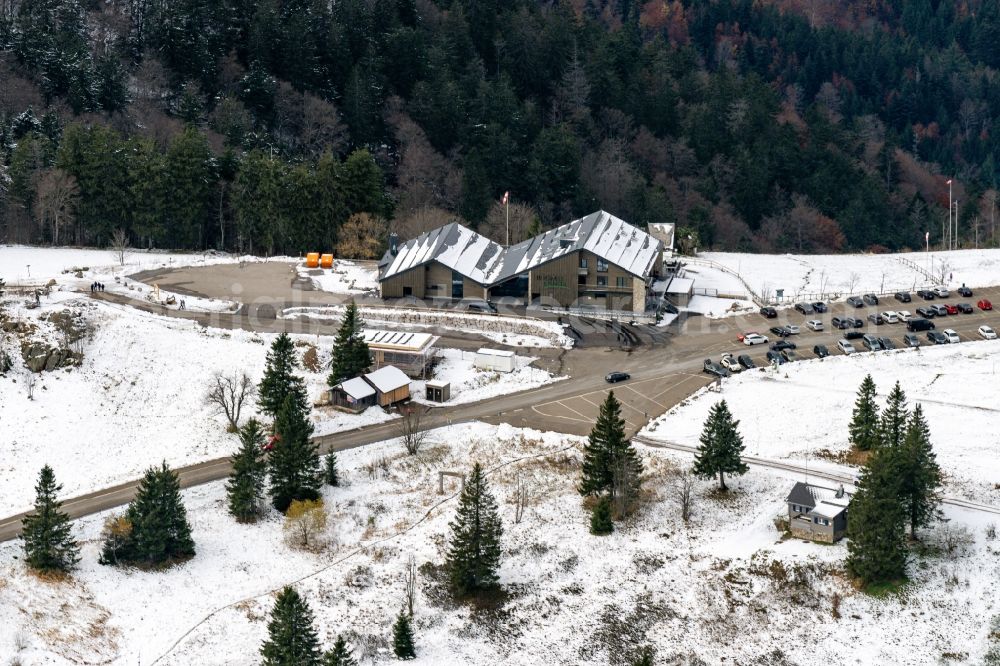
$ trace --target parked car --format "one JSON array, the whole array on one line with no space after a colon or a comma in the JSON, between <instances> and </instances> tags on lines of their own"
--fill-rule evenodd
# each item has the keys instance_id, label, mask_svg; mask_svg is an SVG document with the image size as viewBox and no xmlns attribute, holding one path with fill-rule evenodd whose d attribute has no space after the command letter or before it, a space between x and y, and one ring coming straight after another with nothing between
<instances>
[{"instance_id":1,"label":"parked car","mask_svg":"<svg viewBox=\"0 0 1000 666\"><path fill-rule=\"evenodd\" d=\"M747 355L743 354L738 356L738 361L741 366L746 369L752 369L756 367L756 366L752 358Z\"/></svg>"},{"instance_id":2,"label":"parked car","mask_svg":"<svg viewBox=\"0 0 1000 666\"><path fill-rule=\"evenodd\" d=\"M974 309L972 305L968 303L958 303L956 307L959 313L966 314L974 314Z\"/></svg>"},{"instance_id":3,"label":"parked car","mask_svg":"<svg viewBox=\"0 0 1000 666\"><path fill-rule=\"evenodd\" d=\"M862 298L856 296L852 296L847 298L847 303L855 307L856 308L860 308L864 306L864 302Z\"/></svg>"},{"instance_id":4,"label":"parked car","mask_svg":"<svg viewBox=\"0 0 1000 666\"><path fill-rule=\"evenodd\" d=\"M947 298L950 294L949 290L942 286L938 286L933 288L933 292L936 297L941 298Z\"/></svg>"},{"instance_id":5,"label":"parked car","mask_svg":"<svg viewBox=\"0 0 1000 666\"><path fill-rule=\"evenodd\" d=\"M819 358L823 358L828 357L830 353L828 349L825 345L820 345L813 346L813 351L815 355Z\"/></svg>"},{"instance_id":6,"label":"parked car","mask_svg":"<svg viewBox=\"0 0 1000 666\"><path fill-rule=\"evenodd\" d=\"M784 364L786 361L780 352L776 351L768 351L766 357L770 365L771 364Z\"/></svg>"},{"instance_id":7,"label":"parked car","mask_svg":"<svg viewBox=\"0 0 1000 666\"><path fill-rule=\"evenodd\" d=\"M771 307L760 307L760 313L763 317L768 318L777 318L777 312L775 308Z\"/></svg>"},{"instance_id":8,"label":"parked car","mask_svg":"<svg viewBox=\"0 0 1000 666\"><path fill-rule=\"evenodd\" d=\"M948 315L953 315L958 314L959 310L957 305L951 304L945 304L944 307Z\"/></svg>"},{"instance_id":9,"label":"parked car","mask_svg":"<svg viewBox=\"0 0 1000 666\"><path fill-rule=\"evenodd\" d=\"M897 348L890 338L885 337L878 338L881 345L884 350L892 350Z\"/></svg>"},{"instance_id":10,"label":"parked car","mask_svg":"<svg viewBox=\"0 0 1000 666\"><path fill-rule=\"evenodd\" d=\"M792 334L789 331L786 327L776 326L769 329L771 333L779 337L786 337Z\"/></svg>"},{"instance_id":11,"label":"parked car","mask_svg":"<svg viewBox=\"0 0 1000 666\"><path fill-rule=\"evenodd\" d=\"M712 361L711 359L705 359L703 366L703 370L704 372L721 378L730 376L729 371L721 365Z\"/></svg>"},{"instance_id":12,"label":"parked car","mask_svg":"<svg viewBox=\"0 0 1000 666\"><path fill-rule=\"evenodd\" d=\"M946 336L942 333L938 331L932 330L927 332L927 339L933 344L937 345L944 344L948 344L948 340Z\"/></svg>"},{"instance_id":13,"label":"parked car","mask_svg":"<svg viewBox=\"0 0 1000 666\"><path fill-rule=\"evenodd\" d=\"M757 331L747 331L745 332L738 333L736 337L738 341L743 342L746 336L753 335L758 335Z\"/></svg>"},{"instance_id":14,"label":"parked car","mask_svg":"<svg viewBox=\"0 0 1000 666\"><path fill-rule=\"evenodd\" d=\"M983 338L989 340L993 340L997 339L997 334L991 326L987 325L981 325L978 330L978 334Z\"/></svg>"},{"instance_id":15,"label":"parked car","mask_svg":"<svg viewBox=\"0 0 1000 666\"><path fill-rule=\"evenodd\" d=\"M944 329L943 334L949 343L960 343L961 341L960 337L954 329Z\"/></svg>"},{"instance_id":16,"label":"parked car","mask_svg":"<svg viewBox=\"0 0 1000 666\"><path fill-rule=\"evenodd\" d=\"M467 303L467 311L490 314L497 314L498 311L496 305L491 301L476 301Z\"/></svg>"},{"instance_id":17,"label":"parked car","mask_svg":"<svg viewBox=\"0 0 1000 666\"><path fill-rule=\"evenodd\" d=\"M786 340L781 340L771 344L770 349L774 351L781 351L787 349L794 349L798 346L794 343Z\"/></svg>"},{"instance_id":18,"label":"parked car","mask_svg":"<svg viewBox=\"0 0 1000 666\"><path fill-rule=\"evenodd\" d=\"M908 347L915 348L920 346L920 341L917 335L913 333L904 334L904 344Z\"/></svg>"},{"instance_id":19,"label":"parked car","mask_svg":"<svg viewBox=\"0 0 1000 666\"><path fill-rule=\"evenodd\" d=\"M851 330L853 331L848 331L845 335L845 339L850 340L856 340L864 338L865 334L861 331L855 331Z\"/></svg>"},{"instance_id":20,"label":"parked car","mask_svg":"<svg viewBox=\"0 0 1000 666\"><path fill-rule=\"evenodd\" d=\"M935 317L936 313L934 310L929 307L918 307L916 310L916 314L926 319L931 319Z\"/></svg>"},{"instance_id":21,"label":"parked car","mask_svg":"<svg viewBox=\"0 0 1000 666\"><path fill-rule=\"evenodd\" d=\"M990 301L986 298L978 300L977 306L980 310L985 311L992 311L993 307Z\"/></svg>"},{"instance_id":22,"label":"parked car","mask_svg":"<svg viewBox=\"0 0 1000 666\"><path fill-rule=\"evenodd\" d=\"M912 319L907 322L907 330L911 332L917 332L930 330L934 330L935 324L925 317L920 319Z\"/></svg>"},{"instance_id":23,"label":"parked car","mask_svg":"<svg viewBox=\"0 0 1000 666\"><path fill-rule=\"evenodd\" d=\"M843 318L838 316L834 316L831 321L831 326L836 329L844 329L853 327L853 317Z\"/></svg>"},{"instance_id":24,"label":"parked car","mask_svg":"<svg viewBox=\"0 0 1000 666\"><path fill-rule=\"evenodd\" d=\"M781 352L784 359L788 362L794 362L800 360L800 356L793 350L787 349Z\"/></svg>"},{"instance_id":25,"label":"parked car","mask_svg":"<svg viewBox=\"0 0 1000 666\"><path fill-rule=\"evenodd\" d=\"M797 303L794 307L794 309L804 315L810 314L814 312L813 304L807 303Z\"/></svg>"},{"instance_id":26,"label":"parked car","mask_svg":"<svg viewBox=\"0 0 1000 666\"><path fill-rule=\"evenodd\" d=\"M790 324L785 326L785 328L788 332L789 335L796 335L800 334L801 330L799 326L794 324Z\"/></svg>"},{"instance_id":27,"label":"parked car","mask_svg":"<svg viewBox=\"0 0 1000 666\"><path fill-rule=\"evenodd\" d=\"M820 301L821 302L813 302L812 304L813 310L817 313L824 313L828 311L828 307L825 303Z\"/></svg>"},{"instance_id":28,"label":"parked car","mask_svg":"<svg viewBox=\"0 0 1000 666\"><path fill-rule=\"evenodd\" d=\"M627 373L618 371L614 371L606 375L605 380L609 383L615 383L626 380L630 379L630 375Z\"/></svg>"},{"instance_id":29,"label":"parked car","mask_svg":"<svg viewBox=\"0 0 1000 666\"><path fill-rule=\"evenodd\" d=\"M838 349L843 353L847 355L853 354L856 350L852 343L845 339L840 339L837 344Z\"/></svg>"},{"instance_id":30,"label":"parked car","mask_svg":"<svg viewBox=\"0 0 1000 666\"><path fill-rule=\"evenodd\" d=\"M881 314L873 313L868 316L868 321L876 325L880 325L885 323L885 320Z\"/></svg>"},{"instance_id":31,"label":"parked car","mask_svg":"<svg viewBox=\"0 0 1000 666\"><path fill-rule=\"evenodd\" d=\"M930 311L931 309L937 317L946 316L950 313L946 306L940 304L936 304L929 307Z\"/></svg>"},{"instance_id":32,"label":"parked car","mask_svg":"<svg viewBox=\"0 0 1000 666\"><path fill-rule=\"evenodd\" d=\"M900 322L907 322L913 318L913 315L907 310L903 310L896 313L898 317Z\"/></svg>"},{"instance_id":33,"label":"parked car","mask_svg":"<svg viewBox=\"0 0 1000 666\"><path fill-rule=\"evenodd\" d=\"M724 353L720 359L720 365L731 373L736 373L741 372L743 368L732 353Z\"/></svg>"},{"instance_id":34,"label":"parked car","mask_svg":"<svg viewBox=\"0 0 1000 666\"><path fill-rule=\"evenodd\" d=\"M935 295L933 291L929 290L918 290L916 294L925 300L929 301L935 299Z\"/></svg>"},{"instance_id":35,"label":"parked car","mask_svg":"<svg viewBox=\"0 0 1000 666\"><path fill-rule=\"evenodd\" d=\"M769 341L767 337L756 333L751 333L744 336L743 343L747 346L752 346L760 344L765 344Z\"/></svg>"},{"instance_id":36,"label":"parked car","mask_svg":"<svg viewBox=\"0 0 1000 666\"><path fill-rule=\"evenodd\" d=\"M869 294L864 294L862 298L865 304L872 305L878 305L879 301L878 297L873 293L867 293Z\"/></svg>"},{"instance_id":37,"label":"parked car","mask_svg":"<svg viewBox=\"0 0 1000 666\"><path fill-rule=\"evenodd\" d=\"M956 290L959 295L967 298L972 296L973 292L971 288L969 288L963 284L963 285Z\"/></svg>"},{"instance_id":38,"label":"parked car","mask_svg":"<svg viewBox=\"0 0 1000 666\"><path fill-rule=\"evenodd\" d=\"M823 322L819 320L810 320L806 322L806 327L813 331L823 331L824 327Z\"/></svg>"},{"instance_id":39,"label":"parked car","mask_svg":"<svg viewBox=\"0 0 1000 666\"><path fill-rule=\"evenodd\" d=\"M891 324L897 323L900 321L898 313L894 311L886 311L881 314L885 322Z\"/></svg>"},{"instance_id":40,"label":"parked car","mask_svg":"<svg viewBox=\"0 0 1000 666\"><path fill-rule=\"evenodd\" d=\"M896 292L894 297L898 301L902 303L909 303L912 299L911 295L907 292Z\"/></svg>"},{"instance_id":41,"label":"parked car","mask_svg":"<svg viewBox=\"0 0 1000 666\"><path fill-rule=\"evenodd\" d=\"M870 351L880 351L882 348L881 344L879 341L878 337L870 334L865 334L862 339L862 343L865 348Z\"/></svg>"}]
</instances>

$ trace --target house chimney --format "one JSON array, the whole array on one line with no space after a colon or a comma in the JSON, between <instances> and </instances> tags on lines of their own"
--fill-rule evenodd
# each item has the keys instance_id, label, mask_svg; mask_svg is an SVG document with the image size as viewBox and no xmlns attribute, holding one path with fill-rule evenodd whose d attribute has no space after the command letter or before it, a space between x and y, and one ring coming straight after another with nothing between
<instances>
[{"instance_id":1,"label":"house chimney","mask_svg":"<svg viewBox=\"0 0 1000 666\"><path fill-rule=\"evenodd\" d=\"M389 250L392 255L395 256L398 254L398 247L399 237L395 232L391 232L389 236Z\"/></svg>"}]
</instances>

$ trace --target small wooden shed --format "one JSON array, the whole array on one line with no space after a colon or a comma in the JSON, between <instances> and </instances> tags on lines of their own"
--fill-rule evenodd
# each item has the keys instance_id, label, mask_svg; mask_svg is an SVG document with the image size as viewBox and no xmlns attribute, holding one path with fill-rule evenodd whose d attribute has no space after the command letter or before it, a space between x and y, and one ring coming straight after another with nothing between
<instances>
[{"instance_id":1,"label":"small wooden shed","mask_svg":"<svg viewBox=\"0 0 1000 666\"><path fill-rule=\"evenodd\" d=\"M474 364L477 369L504 372L511 372L515 369L516 361L514 351L482 348L476 352Z\"/></svg>"},{"instance_id":2,"label":"small wooden shed","mask_svg":"<svg viewBox=\"0 0 1000 666\"><path fill-rule=\"evenodd\" d=\"M360 412L378 403L376 390L364 379L359 376L336 385L331 389L330 396L331 403L352 411Z\"/></svg>"},{"instance_id":3,"label":"small wooden shed","mask_svg":"<svg viewBox=\"0 0 1000 666\"><path fill-rule=\"evenodd\" d=\"M363 376L365 381L375 390L378 404L384 408L406 400L410 399L410 379L404 372L394 366L388 365Z\"/></svg>"},{"instance_id":4,"label":"small wooden shed","mask_svg":"<svg viewBox=\"0 0 1000 666\"><path fill-rule=\"evenodd\" d=\"M426 400L441 403L446 402L450 399L450 382L438 380L428 380L425 385L426 395Z\"/></svg>"}]
</instances>

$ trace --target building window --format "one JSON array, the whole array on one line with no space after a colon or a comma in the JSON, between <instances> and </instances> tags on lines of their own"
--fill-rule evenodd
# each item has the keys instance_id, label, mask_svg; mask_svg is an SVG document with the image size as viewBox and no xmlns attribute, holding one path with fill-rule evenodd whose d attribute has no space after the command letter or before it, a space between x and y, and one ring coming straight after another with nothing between
<instances>
[{"instance_id":1,"label":"building window","mask_svg":"<svg viewBox=\"0 0 1000 666\"><path fill-rule=\"evenodd\" d=\"M608 262L602 259L598 258L597 261L597 272L608 272Z\"/></svg>"},{"instance_id":2,"label":"building window","mask_svg":"<svg viewBox=\"0 0 1000 666\"><path fill-rule=\"evenodd\" d=\"M602 287L606 287L607 285L607 276L598 276L597 279L597 286Z\"/></svg>"},{"instance_id":3,"label":"building window","mask_svg":"<svg viewBox=\"0 0 1000 666\"><path fill-rule=\"evenodd\" d=\"M628 283L628 277L616 277L616 286L619 288L627 288L628 286L627 281Z\"/></svg>"},{"instance_id":4,"label":"building window","mask_svg":"<svg viewBox=\"0 0 1000 666\"><path fill-rule=\"evenodd\" d=\"M588 261L586 257L580 256L579 261L579 268L585 269L588 268Z\"/></svg>"},{"instance_id":5,"label":"building window","mask_svg":"<svg viewBox=\"0 0 1000 666\"><path fill-rule=\"evenodd\" d=\"M586 285L586 281L587 277L586 274L582 274L584 275L578 275L578 285L582 286Z\"/></svg>"}]
</instances>

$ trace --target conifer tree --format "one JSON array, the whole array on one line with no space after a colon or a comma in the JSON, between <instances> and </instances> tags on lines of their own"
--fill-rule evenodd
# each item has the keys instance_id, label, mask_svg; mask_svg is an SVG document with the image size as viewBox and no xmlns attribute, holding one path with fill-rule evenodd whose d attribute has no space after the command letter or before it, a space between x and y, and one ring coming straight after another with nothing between
<instances>
[{"instance_id":1,"label":"conifer tree","mask_svg":"<svg viewBox=\"0 0 1000 666\"><path fill-rule=\"evenodd\" d=\"M283 513L294 500L318 500L321 481L319 456L316 445L311 441L313 427L293 394L288 394L278 413L274 425L276 440L268 458L268 469L270 476L270 492L273 506Z\"/></svg>"},{"instance_id":2,"label":"conifer tree","mask_svg":"<svg viewBox=\"0 0 1000 666\"><path fill-rule=\"evenodd\" d=\"M748 466L742 462L741 455L744 450L743 440L738 430L739 421L734 419L724 399L712 407L704 426L694 464L693 473L701 478L711 478L718 475L721 490L726 490L725 473L741 475L748 471Z\"/></svg>"},{"instance_id":3,"label":"conifer tree","mask_svg":"<svg viewBox=\"0 0 1000 666\"><path fill-rule=\"evenodd\" d=\"M22 520L22 536L26 562L32 569L42 572L60 571L65 572L73 568L79 560L79 548L72 536L70 519L61 509L61 502L56 498L63 487L55 482L54 471L46 464L41 470L35 487L36 497L33 511Z\"/></svg>"},{"instance_id":4,"label":"conifer tree","mask_svg":"<svg viewBox=\"0 0 1000 666\"><path fill-rule=\"evenodd\" d=\"M239 522L252 522L262 514L267 467L264 455L265 434L262 425L255 419L251 419L239 430L240 450L232 457L232 471L226 486L229 511Z\"/></svg>"},{"instance_id":5,"label":"conifer tree","mask_svg":"<svg viewBox=\"0 0 1000 666\"><path fill-rule=\"evenodd\" d=\"M321 652L311 609L306 601L291 587L285 587L278 595L268 625L268 638L263 644L260 650L263 659L262 666L321 666Z\"/></svg>"},{"instance_id":6,"label":"conifer tree","mask_svg":"<svg viewBox=\"0 0 1000 666\"><path fill-rule=\"evenodd\" d=\"M850 443L853 449L857 451L871 451L879 446L879 411L876 402L876 386L870 374L865 377L860 386L849 429Z\"/></svg>"},{"instance_id":7,"label":"conifer tree","mask_svg":"<svg viewBox=\"0 0 1000 666\"><path fill-rule=\"evenodd\" d=\"M611 451L620 449L622 444L626 440L624 420L621 416L621 407L614 395L614 391L609 391L608 396L602 404L596 421L584 449L584 459L582 465L582 476L578 491L585 496L604 493L612 491L613 481Z\"/></svg>"},{"instance_id":8,"label":"conifer tree","mask_svg":"<svg viewBox=\"0 0 1000 666\"><path fill-rule=\"evenodd\" d=\"M590 533L596 535L604 535L609 534L614 530L612 519L611 502L610 498L606 496L602 496L593 507L590 522Z\"/></svg>"},{"instance_id":9,"label":"conifer tree","mask_svg":"<svg viewBox=\"0 0 1000 666\"><path fill-rule=\"evenodd\" d=\"M631 662L631 666L654 666L654 659L655 651L651 646L647 645L641 648L636 658Z\"/></svg>"},{"instance_id":10,"label":"conifer tree","mask_svg":"<svg viewBox=\"0 0 1000 666\"><path fill-rule=\"evenodd\" d=\"M324 666L357 666L357 661L354 659L352 651L348 648L345 640L342 635L338 635L334 647L325 653L322 664Z\"/></svg>"},{"instance_id":11,"label":"conifer tree","mask_svg":"<svg viewBox=\"0 0 1000 666\"><path fill-rule=\"evenodd\" d=\"M397 618L393 628L393 650L396 657L401 660L410 660L416 657L413 634L410 618L404 611L401 611Z\"/></svg>"},{"instance_id":12,"label":"conifer tree","mask_svg":"<svg viewBox=\"0 0 1000 666\"><path fill-rule=\"evenodd\" d=\"M339 471L337 465L337 460L335 452L331 451L325 458L324 471L324 479L327 485L336 487L340 485Z\"/></svg>"},{"instance_id":13,"label":"conifer tree","mask_svg":"<svg viewBox=\"0 0 1000 666\"><path fill-rule=\"evenodd\" d=\"M929 429L923 415L922 406L918 403L911 414L900 456L901 473L899 479L900 495L907 514L911 538L915 538L917 528L927 526L935 519L940 518L940 503L941 471L931 446Z\"/></svg>"},{"instance_id":14,"label":"conifer tree","mask_svg":"<svg viewBox=\"0 0 1000 666\"><path fill-rule=\"evenodd\" d=\"M902 446L907 431L908 413L905 394L902 390L898 380L889 395L886 406L882 413L879 430L880 445L884 448L898 448Z\"/></svg>"},{"instance_id":15,"label":"conifer tree","mask_svg":"<svg viewBox=\"0 0 1000 666\"><path fill-rule=\"evenodd\" d=\"M905 528L906 515L898 490L899 486L898 451L881 447L871 457L862 472L857 491L851 500L848 510L848 557L846 562L847 570L867 585L887 583L905 578L905 570L907 559Z\"/></svg>"},{"instance_id":16,"label":"conifer tree","mask_svg":"<svg viewBox=\"0 0 1000 666\"><path fill-rule=\"evenodd\" d=\"M366 373L371 367L370 351L363 335L364 323L360 316L353 298L348 304L334 343L332 352L331 369L328 382L331 386Z\"/></svg>"},{"instance_id":17,"label":"conifer tree","mask_svg":"<svg viewBox=\"0 0 1000 666\"><path fill-rule=\"evenodd\" d=\"M496 501L489 489L481 465L477 462L473 467L471 474L461 494L455 520L449 524L452 532L447 563L451 585L456 596L461 597L496 586L498 579L497 572L501 555L500 540L502 536L502 526Z\"/></svg>"},{"instance_id":18,"label":"conifer tree","mask_svg":"<svg viewBox=\"0 0 1000 666\"><path fill-rule=\"evenodd\" d=\"M304 381L293 373L299 365L291 339L286 333L281 333L274 341L267 356L264 375L258 389L258 403L262 411L276 418L287 396L291 395L301 411L308 412L309 406Z\"/></svg>"}]
</instances>

